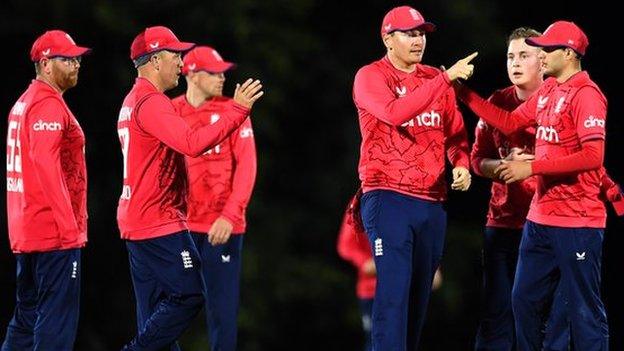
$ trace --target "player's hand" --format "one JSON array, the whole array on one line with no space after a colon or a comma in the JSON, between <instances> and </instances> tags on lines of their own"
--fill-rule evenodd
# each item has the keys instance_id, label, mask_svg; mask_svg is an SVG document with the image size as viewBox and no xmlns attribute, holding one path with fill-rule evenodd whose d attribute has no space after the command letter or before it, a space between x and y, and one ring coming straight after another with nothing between
<instances>
[{"instance_id":1,"label":"player's hand","mask_svg":"<svg viewBox=\"0 0 624 351\"><path fill-rule=\"evenodd\" d=\"M527 148L523 148L513 147L504 159L508 161L532 161L535 159L535 155L531 154L525 152Z\"/></svg>"},{"instance_id":2,"label":"player's hand","mask_svg":"<svg viewBox=\"0 0 624 351\"><path fill-rule=\"evenodd\" d=\"M208 239L211 245L218 245L226 243L229 239L231 235L233 229L233 225L228 220L221 216L214 222L210 229L208 233L209 238Z\"/></svg>"},{"instance_id":3,"label":"player's hand","mask_svg":"<svg viewBox=\"0 0 624 351\"><path fill-rule=\"evenodd\" d=\"M471 175L468 169L464 167L455 167L452 171L453 178L453 182L451 185L452 190L467 191L471 184Z\"/></svg>"},{"instance_id":4,"label":"player's hand","mask_svg":"<svg viewBox=\"0 0 624 351\"><path fill-rule=\"evenodd\" d=\"M470 63L478 54L478 52L475 52L464 58L459 60L452 66L445 71L452 83L458 79L468 80L472 75L474 70L474 65Z\"/></svg>"},{"instance_id":5,"label":"player's hand","mask_svg":"<svg viewBox=\"0 0 624 351\"><path fill-rule=\"evenodd\" d=\"M361 268L362 272L370 276L375 276L376 274L376 268L374 260L371 258L364 263Z\"/></svg>"},{"instance_id":6,"label":"player's hand","mask_svg":"<svg viewBox=\"0 0 624 351\"><path fill-rule=\"evenodd\" d=\"M532 166L531 162L521 161L510 161L502 160L502 164L497 167L494 172L498 177L500 179L507 183L507 184L526 179L532 175Z\"/></svg>"},{"instance_id":7,"label":"player's hand","mask_svg":"<svg viewBox=\"0 0 624 351\"><path fill-rule=\"evenodd\" d=\"M263 86L259 80L254 80L250 78L246 80L243 84L237 84L234 94L233 100L239 104L244 106L250 109L256 101L265 93L261 90Z\"/></svg>"}]
</instances>

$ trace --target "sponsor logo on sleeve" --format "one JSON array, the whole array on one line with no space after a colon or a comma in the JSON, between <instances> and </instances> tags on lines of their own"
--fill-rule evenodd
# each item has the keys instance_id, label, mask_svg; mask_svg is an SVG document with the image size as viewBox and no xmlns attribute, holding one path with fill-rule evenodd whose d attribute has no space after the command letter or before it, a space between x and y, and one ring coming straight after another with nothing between
<instances>
[{"instance_id":1,"label":"sponsor logo on sleeve","mask_svg":"<svg viewBox=\"0 0 624 351\"><path fill-rule=\"evenodd\" d=\"M241 130L240 135L241 138L246 138L253 137L253 131L251 128L247 127L246 127Z\"/></svg>"},{"instance_id":2,"label":"sponsor logo on sleeve","mask_svg":"<svg viewBox=\"0 0 624 351\"><path fill-rule=\"evenodd\" d=\"M590 115L584 122L584 127L587 128L592 128L596 127L605 128L606 120L597 118L592 115Z\"/></svg>"}]
</instances>

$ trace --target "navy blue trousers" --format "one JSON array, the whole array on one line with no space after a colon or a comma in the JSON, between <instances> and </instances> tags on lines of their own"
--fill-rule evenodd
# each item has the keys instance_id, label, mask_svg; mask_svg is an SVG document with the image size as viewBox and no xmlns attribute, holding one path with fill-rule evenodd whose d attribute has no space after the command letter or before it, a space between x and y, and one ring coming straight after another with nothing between
<instances>
[{"instance_id":1,"label":"navy blue trousers","mask_svg":"<svg viewBox=\"0 0 624 351\"><path fill-rule=\"evenodd\" d=\"M386 190L373 190L362 195L362 217L365 228L370 240L377 271L377 285L373 308L372 339L373 351L394 351L417 350L431 291L432 280L442 255L446 228L446 213L442 203L428 201Z\"/></svg>"},{"instance_id":2,"label":"navy blue trousers","mask_svg":"<svg viewBox=\"0 0 624 351\"><path fill-rule=\"evenodd\" d=\"M518 350L524 351L543 350L567 350L565 331L569 333L574 349L580 351L608 351L608 327L605 309L600 296L600 291L603 230L595 228L567 228L547 226L527 221L524 228L514 286L512 292L512 303L515 319ZM556 317L554 322L545 323L549 315L565 317ZM546 323L545 338L550 345L545 345L543 328Z\"/></svg>"},{"instance_id":3,"label":"navy blue trousers","mask_svg":"<svg viewBox=\"0 0 624 351\"><path fill-rule=\"evenodd\" d=\"M8 326L6 336L1 351L47 350L54 351L71 351L75 340L79 317L80 293L80 271L81 249L71 249L39 253L17 254L17 280L16 305L13 317Z\"/></svg>"},{"instance_id":4,"label":"navy blue trousers","mask_svg":"<svg viewBox=\"0 0 624 351\"><path fill-rule=\"evenodd\" d=\"M362 326L365 336L365 341L363 351L372 351L371 335L372 321L372 310L374 299L358 299L358 302L360 310L362 322Z\"/></svg>"},{"instance_id":5,"label":"navy blue trousers","mask_svg":"<svg viewBox=\"0 0 624 351\"><path fill-rule=\"evenodd\" d=\"M201 273L201 262L199 254L191 237L187 231L184 231L157 238L138 241L126 241L136 301L137 327L138 333L129 344L125 346L123 350L133 350L150 351L165 348L172 350L179 350L176 340L188 326L201 309L204 303L203 288L203 281Z\"/></svg>"},{"instance_id":6,"label":"navy blue trousers","mask_svg":"<svg viewBox=\"0 0 624 351\"><path fill-rule=\"evenodd\" d=\"M519 246L523 230L506 228L486 227L484 235L483 252L483 292L481 306L481 319L477 333L475 347L475 351L509 351L513 349L515 344L514 317L512 312L511 295L516 268Z\"/></svg>"},{"instance_id":7,"label":"navy blue trousers","mask_svg":"<svg viewBox=\"0 0 624 351\"><path fill-rule=\"evenodd\" d=\"M202 271L206 288L206 317L209 339L212 351L235 351L237 343L237 319L239 303L240 277L242 258L243 234L233 234L225 244L213 246L208 240L208 236L204 233L191 233L202 260Z\"/></svg>"}]
</instances>

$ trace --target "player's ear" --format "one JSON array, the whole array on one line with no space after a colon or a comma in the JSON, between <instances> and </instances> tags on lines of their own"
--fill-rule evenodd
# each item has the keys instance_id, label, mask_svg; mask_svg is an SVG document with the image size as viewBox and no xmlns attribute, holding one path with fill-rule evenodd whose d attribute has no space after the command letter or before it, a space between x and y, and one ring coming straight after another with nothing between
<instances>
[{"instance_id":1,"label":"player's ear","mask_svg":"<svg viewBox=\"0 0 624 351\"><path fill-rule=\"evenodd\" d=\"M382 39L385 46L388 50L392 50L392 41L391 43L392 34L390 33L388 34L384 34Z\"/></svg>"}]
</instances>

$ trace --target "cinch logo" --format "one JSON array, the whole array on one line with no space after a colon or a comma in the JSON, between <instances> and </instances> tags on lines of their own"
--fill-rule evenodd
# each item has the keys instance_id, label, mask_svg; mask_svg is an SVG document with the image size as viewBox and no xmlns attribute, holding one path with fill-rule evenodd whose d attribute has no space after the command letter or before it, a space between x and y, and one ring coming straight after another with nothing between
<instances>
[{"instance_id":1,"label":"cinch logo","mask_svg":"<svg viewBox=\"0 0 624 351\"><path fill-rule=\"evenodd\" d=\"M586 252L581 252L583 253L576 252L576 259L577 261L581 261L586 259Z\"/></svg>"},{"instance_id":2,"label":"cinch logo","mask_svg":"<svg viewBox=\"0 0 624 351\"><path fill-rule=\"evenodd\" d=\"M229 263L231 259L231 256L229 255L221 255L222 264L223 263Z\"/></svg>"},{"instance_id":3,"label":"cinch logo","mask_svg":"<svg viewBox=\"0 0 624 351\"><path fill-rule=\"evenodd\" d=\"M536 132L536 139L546 140L545 141L558 143L559 139L557 131L551 126L549 127L539 126Z\"/></svg>"},{"instance_id":4,"label":"cinch logo","mask_svg":"<svg viewBox=\"0 0 624 351\"><path fill-rule=\"evenodd\" d=\"M424 126L427 127L440 127L441 123L441 115L433 110L430 112L426 112L421 114L417 116L413 119L401 125L403 127L408 127L406 126L414 127L416 123L420 127Z\"/></svg>"},{"instance_id":5,"label":"cinch logo","mask_svg":"<svg viewBox=\"0 0 624 351\"><path fill-rule=\"evenodd\" d=\"M604 128L605 126L605 119L601 119L595 118L596 117L590 115L584 122L584 127L587 128L599 127Z\"/></svg>"},{"instance_id":6,"label":"cinch logo","mask_svg":"<svg viewBox=\"0 0 624 351\"><path fill-rule=\"evenodd\" d=\"M192 268L193 268L193 265L191 257L189 252L185 250L181 252L182 262L183 260L183 265L185 269Z\"/></svg>"},{"instance_id":7,"label":"cinch logo","mask_svg":"<svg viewBox=\"0 0 624 351\"><path fill-rule=\"evenodd\" d=\"M11 111L12 114L15 115L23 115L24 112L27 104L23 102L16 102L14 106Z\"/></svg>"},{"instance_id":8,"label":"cinch logo","mask_svg":"<svg viewBox=\"0 0 624 351\"><path fill-rule=\"evenodd\" d=\"M58 122L43 122L40 118L40 120L36 122L33 126L33 130L36 131L58 131L62 130L62 125Z\"/></svg>"},{"instance_id":9,"label":"cinch logo","mask_svg":"<svg viewBox=\"0 0 624 351\"><path fill-rule=\"evenodd\" d=\"M374 240L374 246L375 256L383 256L383 246L381 237Z\"/></svg>"},{"instance_id":10,"label":"cinch logo","mask_svg":"<svg viewBox=\"0 0 624 351\"><path fill-rule=\"evenodd\" d=\"M241 138L245 138L252 137L253 135L253 130L250 128L246 127L241 130L240 135Z\"/></svg>"}]
</instances>

